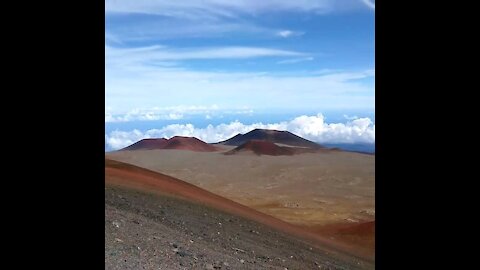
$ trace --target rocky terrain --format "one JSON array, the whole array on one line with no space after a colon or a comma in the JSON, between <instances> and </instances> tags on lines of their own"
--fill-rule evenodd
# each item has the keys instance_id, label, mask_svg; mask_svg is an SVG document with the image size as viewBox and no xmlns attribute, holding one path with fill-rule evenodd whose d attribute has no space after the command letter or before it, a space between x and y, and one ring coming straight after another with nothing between
<instances>
[{"instance_id":1,"label":"rocky terrain","mask_svg":"<svg viewBox=\"0 0 480 270\"><path fill-rule=\"evenodd\" d=\"M114 185L107 184L105 190L105 269L112 269L230 269L375 269L371 262L326 249L322 249L287 234L279 232L259 223L214 209L201 204L165 195L147 193Z\"/></svg>"}]
</instances>

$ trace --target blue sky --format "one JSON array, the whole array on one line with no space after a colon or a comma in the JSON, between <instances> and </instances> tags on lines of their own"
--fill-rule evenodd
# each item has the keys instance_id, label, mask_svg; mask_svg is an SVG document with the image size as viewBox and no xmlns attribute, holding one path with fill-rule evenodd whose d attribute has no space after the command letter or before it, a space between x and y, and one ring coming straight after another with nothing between
<instances>
[{"instance_id":1,"label":"blue sky","mask_svg":"<svg viewBox=\"0 0 480 270\"><path fill-rule=\"evenodd\" d=\"M358 118L368 118L372 123L368 128L374 130L375 62L375 1L361 0L318 0L284 1L279 0L259 1L246 0L232 1L221 0L147 1L106 1L105 52L105 97L106 145L114 132L132 132L138 129L145 137L150 129L162 129L168 125L193 123L198 129L211 125L229 124L236 119L244 124L259 122L266 123L278 123L292 120L303 115L311 117L323 117L323 124L330 120L346 124Z\"/></svg>"}]
</instances>

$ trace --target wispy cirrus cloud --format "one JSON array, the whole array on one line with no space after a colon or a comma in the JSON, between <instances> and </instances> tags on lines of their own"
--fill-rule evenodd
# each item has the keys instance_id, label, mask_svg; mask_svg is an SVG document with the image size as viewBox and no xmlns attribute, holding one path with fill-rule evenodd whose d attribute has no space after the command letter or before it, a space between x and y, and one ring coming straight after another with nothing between
<instances>
[{"instance_id":1,"label":"wispy cirrus cloud","mask_svg":"<svg viewBox=\"0 0 480 270\"><path fill-rule=\"evenodd\" d=\"M105 42L108 43L121 44L123 43L118 36L115 35L111 33L107 32L105 34Z\"/></svg>"},{"instance_id":2,"label":"wispy cirrus cloud","mask_svg":"<svg viewBox=\"0 0 480 270\"><path fill-rule=\"evenodd\" d=\"M240 19L230 20L232 19L218 21L216 20L206 20L202 19L196 20L192 20L173 17L147 17L150 19L134 23L126 20L119 24L113 24L108 28L110 32L122 37L119 40L126 43L131 42L144 42L161 40L199 38L217 38L234 33L238 36L253 35L259 36L272 35L276 34L277 29L271 29ZM127 14L122 17L128 17Z\"/></svg>"},{"instance_id":3,"label":"wispy cirrus cloud","mask_svg":"<svg viewBox=\"0 0 480 270\"><path fill-rule=\"evenodd\" d=\"M216 102L224 107L229 108L247 105L254 109L262 108L266 109L283 108L297 109L302 108L308 109L317 108L329 109L336 108L374 108L374 88L367 84L362 83L361 79L374 78L374 72L370 70L360 71L347 71L317 75L307 73L300 75L248 72L192 71L179 67L162 67L139 63L132 63L128 60L122 59L128 63L124 66L121 61L113 65L107 59L106 80L106 106L129 109L171 105L173 103L181 103L191 105L200 102Z\"/></svg>"},{"instance_id":4,"label":"wispy cirrus cloud","mask_svg":"<svg viewBox=\"0 0 480 270\"><path fill-rule=\"evenodd\" d=\"M135 62L172 61L207 59L239 59L265 57L303 56L307 53L269 48L257 47L227 46L223 47L197 48L189 48L175 49L159 45L135 48L117 48L106 45L105 49L107 58L114 61L122 57L121 61L126 61L131 60Z\"/></svg>"},{"instance_id":5,"label":"wispy cirrus cloud","mask_svg":"<svg viewBox=\"0 0 480 270\"><path fill-rule=\"evenodd\" d=\"M366 6L374 10L375 10L375 0L361 0Z\"/></svg>"},{"instance_id":6,"label":"wispy cirrus cloud","mask_svg":"<svg viewBox=\"0 0 480 270\"><path fill-rule=\"evenodd\" d=\"M106 46L106 76L105 80L106 106L110 106L128 111L138 108L170 106L174 103L194 105L200 101L204 104L210 102L214 102L228 108L232 108L247 105L254 109L261 108L303 107L308 108L340 108L356 106L360 108L371 108L374 104L374 89L357 80L375 76L374 70L348 71L333 72L322 74L305 73L300 75L265 72L215 71L198 71L185 68L179 62L191 59L243 59L265 57L302 57L306 53L291 51L265 48L235 47L188 49L172 49L162 46L122 49ZM117 111L111 113L121 113Z\"/></svg>"},{"instance_id":7,"label":"wispy cirrus cloud","mask_svg":"<svg viewBox=\"0 0 480 270\"><path fill-rule=\"evenodd\" d=\"M109 113L105 113L105 123L127 122L134 121L145 121L166 120L178 120L183 118L183 114L177 113L168 113L148 112L150 111L144 112L137 112L133 111L126 114L117 115L113 115Z\"/></svg>"},{"instance_id":8,"label":"wispy cirrus cloud","mask_svg":"<svg viewBox=\"0 0 480 270\"><path fill-rule=\"evenodd\" d=\"M302 58L297 58L282 60L277 62L277 64L293 64L308 61L312 61L315 59L312 57L300 57Z\"/></svg>"},{"instance_id":9,"label":"wispy cirrus cloud","mask_svg":"<svg viewBox=\"0 0 480 270\"><path fill-rule=\"evenodd\" d=\"M222 107L234 108L245 104L256 110L258 108L281 108L295 109L295 107L315 109L347 108L370 108L374 106L374 91L371 78L376 75L367 72L372 62L353 63L349 58L345 67L345 61L337 61L340 58L350 56L343 51L321 46L330 33L335 32L335 40L338 40L337 31L323 31L317 31L311 25L330 21L330 18L317 20L321 14L359 7L367 9L360 0L334 1L334 0L281 1L282 0L250 1L205 0L205 1L106 1L105 76L106 105L114 108L105 118L112 121L124 121L129 119L172 119L186 115L181 113L132 113L139 108L163 107L185 103L186 105L221 103ZM303 35L303 31L313 36L298 37L308 42L294 42L293 37ZM332 72L315 74L312 70L331 68ZM323 31L322 42L315 41L315 35ZM320 55L329 57L321 58L326 61L312 61ZM291 15L292 20L283 20L284 15ZM271 16L269 20L263 20L263 14ZM294 65L296 63L311 62L308 65ZM337 25L333 28L342 29Z\"/></svg>"},{"instance_id":10,"label":"wispy cirrus cloud","mask_svg":"<svg viewBox=\"0 0 480 270\"><path fill-rule=\"evenodd\" d=\"M261 35L275 35L283 37L288 37L302 34L303 33L285 29L278 29L265 26L256 22L260 15L270 13L278 14L283 13L293 13L318 15L351 10L357 10L365 5L359 0L344 0L340 1L330 0L304 0L300 1L266 0L261 1L251 0L232 1L228 0L184 0L180 1L162 0L140 0L136 1L122 0L105 0L105 11L107 16L146 15L143 20L132 23L126 22L120 26L110 25L110 30L121 36L123 40L133 41L158 39L204 37L213 37L223 35L227 33L247 33Z\"/></svg>"},{"instance_id":11,"label":"wispy cirrus cloud","mask_svg":"<svg viewBox=\"0 0 480 270\"><path fill-rule=\"evenodd\" d=\"M303 32L287 30L281 30L276 33L276 35L281 37L286 38L294 36L300 36L306 34Z\"/></svg>"},{"instance_id":12,"label":"wispy cirrus cloud","mask_svg":"<svg viewBox=\"0 0 480 270\"><path fill-rule=\"evenodd\" d=\"M355 6L356 0L344 0L341 6L338 2L333 0L309 0L295 1L273 0L266 0L262 1L250 0L233 1L229 0L185 0L181 1L161 0L139 0L135 1L123 0L105 0L106 13L135 13L152 14L172 17L193 18L213 18L224 17L229 18L236 17L242 14L247 14L258 15L266 12L287 11L326 13L338 9L351 8Z\"/></svg>"},{"instance_id":13,"label":"wispy cirrus cloud","mask_svg":"<svg viewBox=\"0 0 480 270\"><path fill-rule=\"evenodd\" d=\"M113 108L109 106L106 107L105 112L105 122L108 123L122 122L139 121L171 120L176 120L183 119L187 115L198 115L213 114L217 113L221 108L215 104L210 106L188 106L184 105L174 106L159 107L145 108L136 108L129 111L125 113L118 113L116 114L112 113ZM239 111L240 113L243 111Z\"/></svg>"}]
</instances>

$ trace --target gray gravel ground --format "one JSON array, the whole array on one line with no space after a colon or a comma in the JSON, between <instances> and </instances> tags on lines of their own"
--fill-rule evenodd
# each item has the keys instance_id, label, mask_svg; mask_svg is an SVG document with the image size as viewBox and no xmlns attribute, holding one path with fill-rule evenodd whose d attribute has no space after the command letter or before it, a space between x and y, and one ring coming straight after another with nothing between
<instances>
[{"instance_id":1,"label":"gray gravel ground","mask_svg":"<svg viewBox=\"0 0 480 270\"><path fill-rule=\"evenodd\" d=\"M116 187L107 186L105 190L105 269L211 269L318 269L375 269L373 264L348 256L317 249L291 236L276 231L263 225L201 205L170 197L148 194Z\"/></svg>"}]
</instances>

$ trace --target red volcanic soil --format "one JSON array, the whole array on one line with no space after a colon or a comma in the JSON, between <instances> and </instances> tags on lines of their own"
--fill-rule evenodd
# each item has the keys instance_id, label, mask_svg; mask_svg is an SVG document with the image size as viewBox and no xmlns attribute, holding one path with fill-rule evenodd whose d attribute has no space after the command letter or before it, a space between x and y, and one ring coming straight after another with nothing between
<instances>
[{"instance_id":1,"label":"red volcanic soil","mask_svg":"<svg viewBox=\"0 0 480 270\"><path fill-rule=\"evenodd\" d=\"M338 233L341 234L360 234L364 235L369 234L374 234L375 232L375 221L371 221L369 222L359 223L354 225L348 226L341 228L338 229Z\"/></svg>"},{"instance_id":2,"label":"red volcanic soil","mask_svg":"<svg viewBox=\"0 0 480 270\"><path fill-rule=\"evenodd\" d=\"M288 155L293 155L294 151L288 147L282 147L268 141L258 140L251 140L247 142L225 153L225 154L229 155L234 154L241 152L250 151L258 155L269 155L273 156Z\"/></svg>"},{"instance_id":3,"label":"red volcanic soil","mask_svg":"<svg viewBox=\"0 0 480 270\"><path fill-rule=\"evenodd\" d=\"M163 147L166 143L168 139L162 138L158 138L160 139L143 139L121 150L146 150L159 149L163 149Z\"/></svg>"},{"instance_id":4,"label":"red volcanic soil","mask_svg":"<svg viewBox=\"0 0 480 270\"><path fill-rule=\"evenodd\" d=\"M275 229L301 238L309 242L319 248L327 249L334 252L343 252L370 261L374 260L371 255L351 245L337 242L326 238L313 231L280 220L207 191L178 179L132 165L116 161L105 159L105 183L109 185L119 186L139 190L144 192L155 193L170 196L178 197L186 200L198 203L261 223Z\"/></svg>"},{"instance_id":5,"label":"red volcanic soil","mask_svg":"<svg viewBox=\"0 0 480 270\"><path fill-rule=\"evenodd\" d=\"M311 228L312 231L323 235L328 236L342 242L364 247L365 251L373 256L375 248L375 220L371 221L358 223L352 224L353 223L336 224L328 225L320 227Z\"/></svg>"},{"instance_id":6,"label":"red volcanic soil","mask_svg":"<svg viewBox=\"0 0 480 270\"><path fill-rule=\"evenodd\" d=\"M204 142L194 137L189 137L175 136L168 140L164 138L158 139L144 139L129 146L122 150L142 150L165 149L169 149L186 150L200 152L212 152L220 150L220 149L214 146Z\"/></svg>"},{"instance_id":7,"label":"red volcanic soil","mask_svg":"<svg viewBox=\"0 0 480 270\"><path fill-rule=\"evenodd\" d=\"M225 153L226 155L230 155L243 152L252 152L258 155L269 155L273 156L288 155L300 154L305 153L311 153L323 151L329 151L329 149L316 149L297 147L291 147L279 146L272 142L264 140L249 140L249 141Z\"/></svg>"},{"instance_id":8,"label":"red volcanic soil","mask_svg":"<svg viewBox=\"0 0 480 270\"><path fill-rule=\"evenodd\" d=\"M199 152L212 152L220 150L216 147L206 143L194 137L187 137L175 136L168 140L166 144L164 145L163 149L170 149L187 150Z\"/></svg>"}]
</instances>

